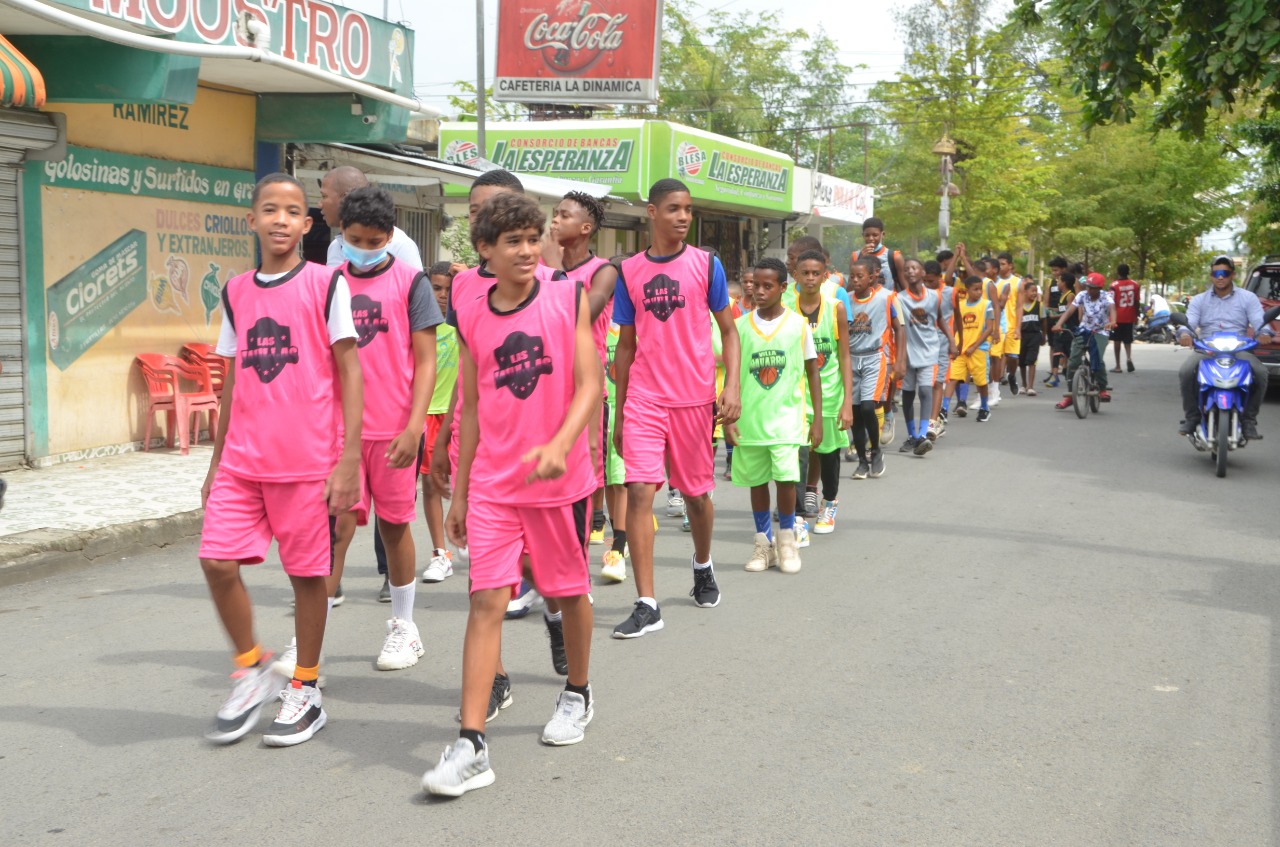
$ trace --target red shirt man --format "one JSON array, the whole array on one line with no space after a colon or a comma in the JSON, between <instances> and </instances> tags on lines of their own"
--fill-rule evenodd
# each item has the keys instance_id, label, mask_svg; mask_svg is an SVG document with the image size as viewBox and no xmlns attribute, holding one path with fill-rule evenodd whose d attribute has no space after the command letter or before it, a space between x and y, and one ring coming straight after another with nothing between
<instances>
[{"instance_id":1,"label":"red shirt man","mask_svg":"<svg viewBox=\"0 0 1280 847\"><path fill-rule=\"evenodd\" d=\"M1115 351L1116 365L1112 372L1121 373L1120 360L1121 347L1123 347L1127 360L1126 368L1130 372L1134 371L1131 351L1135 325L1137 321L1140 284L1128 278L1130 270L1127 264L1120 264L1117 268L1117 279L1111 286L1116 308L1116 319L1117 325L1112 334L1111 339Z\"/></svg>"}]
</instances>

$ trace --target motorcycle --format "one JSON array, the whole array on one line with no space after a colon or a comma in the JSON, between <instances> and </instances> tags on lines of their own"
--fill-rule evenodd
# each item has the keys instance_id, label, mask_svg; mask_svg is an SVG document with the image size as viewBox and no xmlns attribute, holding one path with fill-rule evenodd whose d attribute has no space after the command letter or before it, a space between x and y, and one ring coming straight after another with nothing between
<instances>
[{"instance_id":1,"label":"motorcycle","mask_svg":"<svg viewBox=\"0 0 1280 847\"><path fill-rule=\"evenodd\" d=\"M1176 340L1176 336L1168 316L1164 316L1162 320L1158 318L1153 326L1151 318L1145 316L1143 321L1136 329L1134 340L1150 343L1172 343Z\"/></svg>"},{"instance_id":2,"label":"motorcycle","mask_svg":"<svg viewBox=\"0 0 1280 847\"><path fill-rule=\"evenodd\" d=\"M1201 421L1189 438L1197 451L1209 452L1215 463L1216 475L1221 478L1226 476L1228 455L1232 450L1243 449L1249 440L1243 436L1242 426L1243 416L1254 388L1252 367L1239 355L1257 348L1257 340L1232 332L1217 332L1205 339L1193 337L1193 348L1205 355L1198 367L1199 404ZM1273 307L1264 314L1264 326L1280 315L1280 307Z\"/></svg>"}]
</instances>

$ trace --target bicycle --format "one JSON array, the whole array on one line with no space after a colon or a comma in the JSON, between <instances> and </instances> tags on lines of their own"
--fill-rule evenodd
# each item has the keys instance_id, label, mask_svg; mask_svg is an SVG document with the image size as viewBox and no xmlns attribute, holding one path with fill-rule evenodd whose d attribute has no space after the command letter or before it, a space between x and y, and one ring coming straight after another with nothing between
<instances>
[{"instance_id":1,"label":"bicycle","mask_svg":"<svg viewBox=\"0 0 1280 847\"><path fill-rule=\"evenodd\" d=\"M1106 367L1099 354L1093 332L1080 327L1075 332L1075 336L1087 339L1086 362L1081 363L1072 378L1071 387L1072 404L1078 419L1085 419L1091 412L1098 412L1101 404L1100 390L1095 375Z\"/></svg>"}]
</instances>

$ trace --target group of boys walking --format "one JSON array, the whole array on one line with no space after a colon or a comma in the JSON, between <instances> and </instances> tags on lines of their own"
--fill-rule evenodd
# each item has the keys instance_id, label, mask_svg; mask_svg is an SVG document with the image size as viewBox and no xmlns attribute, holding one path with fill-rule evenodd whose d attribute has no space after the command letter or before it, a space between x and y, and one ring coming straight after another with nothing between
<instances>
[{"instance_id":1,"label":"group of boys walking","mask_svg":"<svg viewBox=\"0 0 1280 847\"><path fill-rule=\"evenodd\" d=\"M552 747L580 742L595 712L589 674L592 613L589 542L603 534L601 507L606 502L614 536L601 577L622 582L629 562L638 597L613 637L635 639L664 627L654 585L654 498L665 484L680 494L693 542L691 595L696 606L713 609L722 599L712 558L715 441L721 433L730 446L729 476L749 491L756 533L747 571L799 572L811 516L815 535L835 531L842 452L850 448L859 461L853 479L882 476L896 385L909 436L901 449L924 457L945 429L950 403L971 378L982 398L978 421L989 420L988 387L1007 357L1025 368L1031 332L1018 333L1035 286L1009 284L1003 255L988 280L964 252L923 263L883 248L883 223L869 219L846 285L815 238L797 239L784 261L762 258L733 293L719 256L685 242L694 214L689 190L677 180L661 179L649 191L650 248L614 263L592 254L588 245L605 217L600 203L586 194L567 194L549 222L512 173L482 173L470 191L471 239L482 261L474 269L440 263L424 271L386 192L341 169L322 185L322 211L342 231L328 268L299 259L298 244L311 225L304 188L286 173L265 176L255 188L248 223L260 242L261 266L226 283L218 353L234 360L223 391L227 406L206 481L201 565L234 654L233 688L206 737L231 744L254 729L265 706L280 701L263 741L271 747L302 744L325 726L321 647L352 535L374 512L392 612L375 667L391 671L413 666L425 651L413 618L416 558L412 533L419 477L433 550L423 581L440 582L453 572L445 537L468 555L470 607L464 642L459 736L421 781L428 793L455 796L494 782L484 728L512 699L501 657L502 623L512 597L527 580L544 598L554 669L567 680L540 740ZM295 639L278 657L260 647L240 566L262 562L273 537L295 594Z\"/></svg>"}]
</instances>

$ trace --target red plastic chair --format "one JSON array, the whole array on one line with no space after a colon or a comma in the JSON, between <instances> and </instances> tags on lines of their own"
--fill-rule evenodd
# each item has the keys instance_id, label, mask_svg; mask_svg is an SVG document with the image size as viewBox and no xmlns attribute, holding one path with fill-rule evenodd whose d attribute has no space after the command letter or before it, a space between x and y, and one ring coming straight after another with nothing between
<instances>
[{"instance_id":1,"label":"red plastic chair","mask_svg":"<svg viewBox=\"0 0 1280 847\"><path fill-rule=\"evenodd\" d=\"M221 402L224 387L227 365L227 359L217 354L214 345L192 342L183 345L181 356L189 362L201 364L208 368L211 376L213 392Z\"/></svg>"},{"instance_id":2,"label":"red plastic chair","mask_svg":"<svg viewBox=\"0 0 1280 847\"><path fill-rule=\"evenodd\" d=\"M210 435L215 437L219 418L220 402L213 390L211 373L207 367L162 354L140 354L136 357L148 382L149 403L144 438L144 449L149 449L150 435L154 412L160 410L168 412L167 446L173 447L175 424L178 443L182 455L188 455L190 442L198 443L199 425L195 430L193 439L191 429L191 415L208 411ZM183 392L179 380L191 381L199 387L196 392Z\"/></svg>"}]
</instances>

